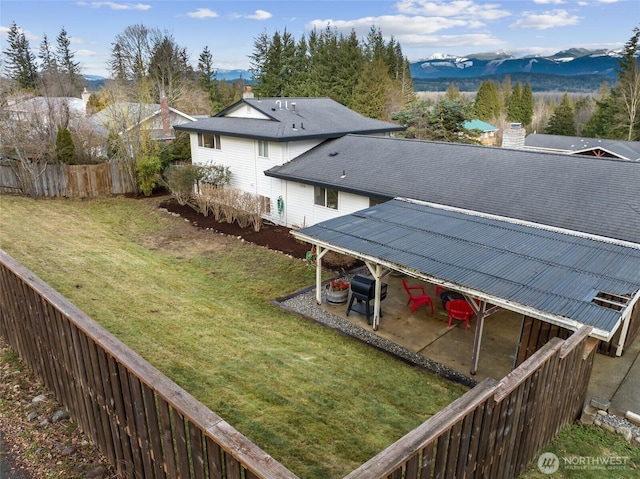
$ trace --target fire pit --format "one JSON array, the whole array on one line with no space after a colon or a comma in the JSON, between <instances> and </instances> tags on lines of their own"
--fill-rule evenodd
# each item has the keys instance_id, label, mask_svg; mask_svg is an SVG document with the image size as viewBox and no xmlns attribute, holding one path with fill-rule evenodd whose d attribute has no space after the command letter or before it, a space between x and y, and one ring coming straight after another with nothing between
<instances>
[{"instance_id":1,"label":"fire pit","mask_svg":"<svg viewBox=\"0 0 640 479\"><path fill-rule=\"evenodd\" d=\"M373 313L373 306L372 302L375 298L375 280L361 275L356 275L351 281L350 290L351 288L351 296L346 313L347 317L351 310L364 315L367 317L367 324L371 324L370 318ZM387 292L387 283L381 283L380 300L385 300ZM380 311L380 317L382 317L382 311Z\"/></svg>"}]
</instances>

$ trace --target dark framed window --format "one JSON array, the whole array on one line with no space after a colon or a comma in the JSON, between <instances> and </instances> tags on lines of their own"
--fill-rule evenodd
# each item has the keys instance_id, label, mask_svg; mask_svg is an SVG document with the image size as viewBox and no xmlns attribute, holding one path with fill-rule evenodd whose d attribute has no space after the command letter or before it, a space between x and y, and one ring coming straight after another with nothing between
<instances>
[{"instance_id":1,"label":"dark framed window","mask_svg":"<svg viewBox=\"0 0 640 479\"><path fill-rule=\"evenodd\" d=\"M314 186L314 205L322 206L333 209L338 209L338 191L334 189L330 189L322 187Z\"/></svg>"},{"instance_id":2,"label":"dark framed window","mask_svg":"<svg viewBox=\"0 0 640 479\"><path fill-rule=\"evenodd\" d=\"M220 135L216 135L211 133L198 133L198 146L202 147L215 149L220 150L221 148L221 144Z\"/></svg>"}]
</instances>

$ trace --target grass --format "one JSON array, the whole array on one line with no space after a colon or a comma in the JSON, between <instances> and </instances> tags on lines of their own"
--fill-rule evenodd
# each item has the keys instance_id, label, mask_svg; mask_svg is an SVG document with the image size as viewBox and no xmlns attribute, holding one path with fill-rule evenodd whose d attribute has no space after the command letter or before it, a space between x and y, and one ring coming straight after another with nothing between
<instances>
[{"instance_id":1,"label":"grass","mask_svg":"<svg viewBox=\"0 0 640 479\"><path fill-rule=\"evenodd\" d=\"M619 435L607 431L598 427L572 424L560 431L556 438L544 448L542 452L553 452L559 459L559 468L552 476L543 473L538 469L537 460L530 465L525 473L521 475L519 479L544 479L552 477L556 479L599 479L604 478L627 479L634 479L639 476L640 458L640 448L631 445Z\"/></svg>"},{"instance_id":2,"label":"grass","mask_svg":"<svg viewBox=\"0 0 640 479\"><path fill-rule=\"evenodd\" d=\"M302 261L230 238L191 228L183 220L159 211L156 201L115 198L96 200L35 200L19 197L0 196L0 247L38 275L86 313L300 477L305 479L342 477L464 393L465 389L393 358L352 339L288 313L272 304L272 300L313 284L315 275Z\"/></svg>"}]
</instances>

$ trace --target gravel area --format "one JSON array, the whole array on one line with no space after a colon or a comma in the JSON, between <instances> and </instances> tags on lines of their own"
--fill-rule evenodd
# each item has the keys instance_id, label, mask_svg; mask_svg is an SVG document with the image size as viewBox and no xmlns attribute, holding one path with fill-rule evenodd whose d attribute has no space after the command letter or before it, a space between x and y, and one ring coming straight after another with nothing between
<instances>
[{"instance_id":1,"label":"gravel area","mask_svg":"<svg viewBox=\"0 0 640 479\"><path fill-rule=\"evenodd\" d=\"M332 314L324 310L317 305L315 297L315 286L295 294L275 301L282 308L352 337L403 360L432 372L442 377L473 388L478 382L464 375L430 359L415 353L391 341L385 339L370 331ZM355 271L349 274L341 276L349 280L359 271Z\"/></svg>"}]
</instances>

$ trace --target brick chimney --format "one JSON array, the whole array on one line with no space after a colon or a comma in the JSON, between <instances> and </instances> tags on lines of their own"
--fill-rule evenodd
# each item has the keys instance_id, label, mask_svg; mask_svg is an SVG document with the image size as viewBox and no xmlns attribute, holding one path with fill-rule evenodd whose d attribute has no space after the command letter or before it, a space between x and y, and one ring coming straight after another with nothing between
<instances>
[{"instance_id":1,"label":"brick chimney","mask_svg":"<svg viewBox=\"0 0 640 479\"><path fill-rule=\"evenodd\" d=\"M524 147L525 141L526 131L520 123L511 123L510 128L503 130L502 147L504 148L519 149Z\"/></svg>"},{"instance_id":2,"label":"brick chimney","mask_svg":"<svg viewBox=\"0 0 640 479\"><path fill-rule=\"evenodd\" d=\"M250 86L245 86L245 89L243 93L243 99L250 98L254 98L254 95L252 91L252 87Z\"/></svg>"},{"instance_id":3,"label":"brick chimney","mask_svg":"<svg viewBox=\"0 0 640 479\"><path fill-rule=\"evenodd\" d=\"M172 129L170 121L170 114L169 107L168 98L163 94L160 100L161 117L162 121L162 127L165 135L170 135Z\"/></svg>"}]
</instances>

